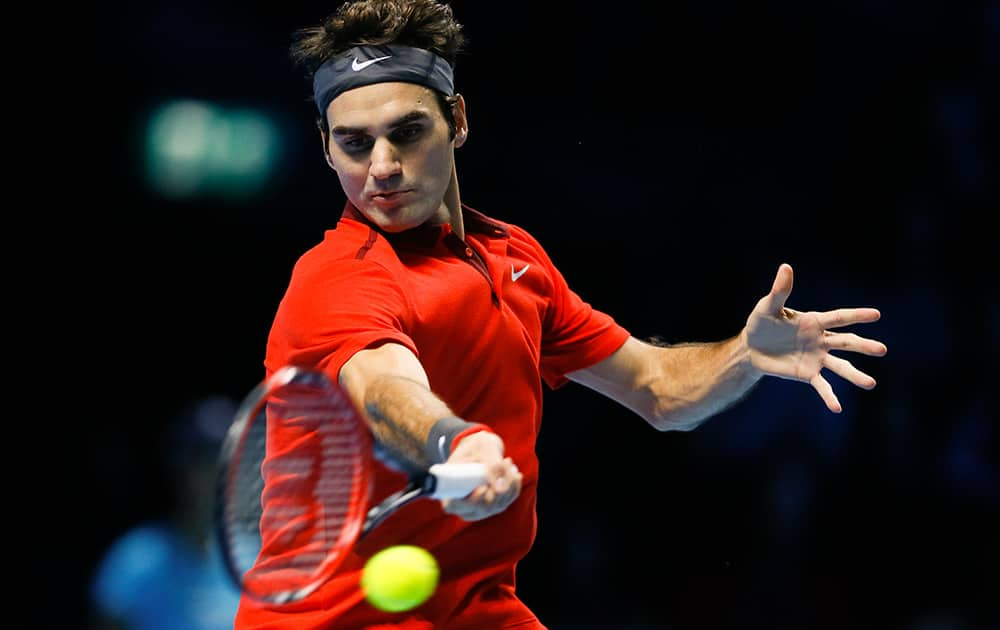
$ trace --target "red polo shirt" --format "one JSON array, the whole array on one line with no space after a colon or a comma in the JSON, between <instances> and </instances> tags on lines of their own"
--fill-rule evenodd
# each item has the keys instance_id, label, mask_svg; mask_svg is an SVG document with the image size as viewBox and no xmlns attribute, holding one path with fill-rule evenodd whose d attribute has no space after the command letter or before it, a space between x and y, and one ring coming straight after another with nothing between
<instances>
[{"instance_id":1,"label":"red polo shirt","mask_svg":"<svg viewBox=\"0 0 1000 630\"><path fill-rule=\"evenodd\" d=\"M464 206L465 242L452 233L449 225L426 226L395 235L379 232L349 203L336 227L297 261L268 338L265 366L268 374L285 364L317 365L335 378L343 364L357 351L392 341L410 348L420 359L433 390L462 418L486 424L504 439L507 453L524 474L522 494L506 511L485 520L468 522L444 513L436 500L417 501L392 515L361 542L332 579L304 601L271 610L244 598L237 615L236 628L376 628L383 624L393 628L544 628L515 594L515 567L534 542L536 526L535 504L538 468L535 447L541 420L543 379L552 389L566 383L565 373L587 367L609 356L624 343L630 334L605 314L593 309L572 291L538 242L523 229L494 220ZM363 563L378 550L394 544L416 544L431 551L442 569L438 589L426 603L407 613L381 613L366 603L358 584ZM399 473L379 465L372 499L378 500L401 487L407 480Z\"/></svg>"}]
</instances>

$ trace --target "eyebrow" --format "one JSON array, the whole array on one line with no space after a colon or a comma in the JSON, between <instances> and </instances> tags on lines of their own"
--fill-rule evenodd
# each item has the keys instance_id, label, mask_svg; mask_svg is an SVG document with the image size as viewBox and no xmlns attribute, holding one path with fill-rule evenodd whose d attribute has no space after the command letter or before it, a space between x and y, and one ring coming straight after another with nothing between
<instances>
[{"instance_id":1,"label":"eyebrow","mask_svg":"<svg viewBox=\"0 0 1000 630\"><path fill-rule=\"evenodd\" d=\"M389 124L389 129L394 129L417 121L429 119L427 113L420 111L413 111L397 119ZM336 126L331 129L331 134L336 135L349 135L362 134L368 131L368 127L363 127Z\"/></svg>"}]
</instances>

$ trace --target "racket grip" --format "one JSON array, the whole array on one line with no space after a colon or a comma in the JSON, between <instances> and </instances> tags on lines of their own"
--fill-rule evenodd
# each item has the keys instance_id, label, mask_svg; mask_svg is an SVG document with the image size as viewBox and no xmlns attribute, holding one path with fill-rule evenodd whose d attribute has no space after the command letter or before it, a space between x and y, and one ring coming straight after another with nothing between
<instances>
[{"instance_id":1,"label":"racket grip","mask_svg":"<svg viewBox=\"0 0 1000 630\"><path fill-rule=\"evenodd\" d=\"M447 463L430 465L429 472L435 481L434 488L430 493L431 497L441 499L463 498L486 481L486 466L480 463Z\"/></svg>"}]
</instances>

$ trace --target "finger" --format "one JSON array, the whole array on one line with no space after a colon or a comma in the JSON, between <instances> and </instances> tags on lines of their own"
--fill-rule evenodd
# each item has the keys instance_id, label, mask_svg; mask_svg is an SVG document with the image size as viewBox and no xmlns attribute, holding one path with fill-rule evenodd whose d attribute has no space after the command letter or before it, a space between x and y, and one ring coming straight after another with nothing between
<instances>
[{"instance_id":1,"label":"finger","mask_svg":"<svg viewBox=\"0 0 1000 630\"><path fill-rule=\"evenodd\" d=\"M824 329L835 328L846 326L859 323L868 323L876 321L880 318L880 311L873 308L841 308L835 310L817 313L817 320Z\"/></svg>"},{"instance_id":2,"label":"finger","mask_svg":"<svg viewBox=\"0 0 1000 630\"><path fill-rule=\"evenodd\" d=\"M491 486L486 488L482 496L482 502L487 505L496 502L497 493Z\"/></svg>"},{"instance_id":3,"label":"finger","mask_svg":"<svg viewBox=\"0 0 1000 630\"><path fill-rule=\"evenodd\" d=\"M451 505L445 506L445 511L449 513L467 520L479 520L500 512L504 510L512 501L507 494L490 496L490 493L485 493L482 501L476 501L476 502L465 500L454 501Z\"/></svg>"},{"instance_id":4,"label":"finger","mask_svg":"<svg viewBox=\"0 0 1000 630\"><path fill-rule=\"evenodd\" d=\"M506 492L498 497L498 502L500 509L504 509L516 500L520 494L523 480L523 477L519 471L518 472L515 466L515 471L510 480L510 483Z\"/></svg>"},{"instance_id":5,"label":"finger","mask_svg":"<svg viewBox=\"0 0 1000 630\"><path fill-rule=\"evenodd\" d=\"M862 353L871 356L882 356L886 354L887 348L883 343L873 340L861 337L853 333L836 333L826 332L825 342L827 349L849 351Z\"/></svg>"},{"instance_id":6,"label":"finger","mask_svg":"<svg viewBox=\"0 0 1000 630\"><path fill-rule=\"evenodd\" d=\"M479 517L492 511L491 503L488 499L487 492L484 491L477 497L470 496L464 499L455 499L442 504L443 509L448 513L467 519L471 517Z\"/></svg>"},{"instance_id":7,"label":"finger","mask_svg":"<svg viewBox=\"0 0 1000 630\"><path fill-rule=\"evenodd\" d=\"M793 287L793 272L791 266L786 263L782 263L777 272L770 292L768 296L769 300L769 312L776 314L781 313L783 307Z\"/></svg>"},{"instance_id":8,"label":"finger","mask_svg":"<svg viewBox=\"0 0 1000 630\"><path fill-rule=\"evenodd\" d=\"M842 358L831 355L828 355L824 360L824 366L843 378L857 386L869 390L874 388L876 384L875 379L869 375L859 370L848 361Z\"/></svg>"},{"instance_id":9,"label":"finger","mask_svg":"<svg viewBox=\"0 0 1000 630\"><path fill-rule=\"evenodd\" d=\"M503 511L519 497L523 476L510 457L496 463L491 469L494 477L490 482L476 488L465 498L446 501L441 502L443 509L448 513L469 521L482 519Z\"/></svg>"},{"instance_id":10,"label":"finger","mask_svg":"<svg viewBox=\"0 0 1000 630\"><path fill-rule=\"evenodd\" d=\"M445 511L450 514L457 516L467 521L471 521L480 520L491 515L491 511L477 505L462 504L460 502L453 505L445 507Z\"/></svg>"},{"instance_id":11,"label":"finger","mask_svg":"<svg viewBox=\"0 0 1000 630\"><path fill-rule=\"evenodd\" d=\"M517 469L510 457L506 457L505 459L495 465L493 469L495 476L491 485L494 491L498 494L502 494L507 492L511 485L513 477L517 473Z\"/></svg>"},{"instance_id":12,"label":"finger","mask_svg":"<svg viewBox=\"0 0 1000 630\"><path fill-rule=\"evenodd\" d=\"M830 385L822 375L817 373L809 382L819 394L828 408L835 413L840 413L842 409L838 399Z\"/></svg>"},{"instance_id":13,"label":"finger","mask_svg":"<svg viewBox=\"0 0 1000 630\"><path fill-rule=\"evenodd\" d=\"M493 481L490 487L493 492L498 495L502 495L508 491L510 487L511 481L509 477L504 474Z\"/></svg>"},{"instance_id":14,"label":"finger","mask_svg":"<svg viewBox=\"0 0 1000 630\"><path fill-rule=\"evenodd\" d=\"M485 484L478 487L471 493L461 500L462 502L471 503L480 503L486 500L485 498L490 489L489 484Z\"/></svg>"}]
</instances>

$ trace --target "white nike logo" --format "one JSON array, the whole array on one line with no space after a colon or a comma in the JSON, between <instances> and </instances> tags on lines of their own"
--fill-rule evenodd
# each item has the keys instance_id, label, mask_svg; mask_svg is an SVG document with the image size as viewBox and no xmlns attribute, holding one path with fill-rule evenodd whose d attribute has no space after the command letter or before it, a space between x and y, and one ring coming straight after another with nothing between
<instances>
[{"instance_id":1,"label":"white nike logo","mask_svg":"<svg viewBox=\"0 0 1000 630\"><path fill-rule=\"evenodd\" d=\"M446 435L440 435L438 440L438 444L437 444L440 456L442 462L446 461L448 457L448 453L445 452Z\"/></svg>"},{"instance_id":2,"label":"white nike logo","mask_svg":"<svg viewBox=\"0 0 1000 630\"><path fill-rule=\"evenodd\" d=\"M515 282L527 271L531 264L527 264L519 271L515 271L513 264L511 267L512 274L511 272L512 281Z\"/></svg>"},{"instance_id":3,"label":"white nike logo","mask_svg":"<svg viewBox=\"0 0 1000 630\"><path fill-rule=\"evenodd\" d=\"M356 56L352 63L352 70L356 72L362 70L367 67L371 65L390 58L391 56L385 56L372 59L363 62L359 62L358 58Z\"/></svg>"}]
</instances>

